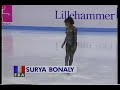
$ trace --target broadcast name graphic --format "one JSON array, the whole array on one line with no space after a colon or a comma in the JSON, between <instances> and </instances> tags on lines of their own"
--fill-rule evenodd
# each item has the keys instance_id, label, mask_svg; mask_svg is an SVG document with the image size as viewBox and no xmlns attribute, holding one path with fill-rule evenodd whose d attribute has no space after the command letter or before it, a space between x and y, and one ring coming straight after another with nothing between
<instances>
[{"instance_id":1,"label":"broadcast name graphic","mask_svg":"<svg viewBox=\"0 0 120 90\"><path fill-rule=\"evenodd\" d=\"M12 5L2 5L2 24L10 24L12 21Z\"/></svg>"},{"instance_id":2,"label":"broadcast name graphic","mask_svg":"<svg viewBox=\"0 0 120 90\"><path fill-rule=\"evenodd\" d=\"M74 19L87 20L112 20L116 19L116 14L114 13L109 13L105 14L101 13L103 14L99 13L82 13L81 11L81 13L77 11L65 11L61 10L63 11L55 10L55 19L65 19L69 16L70 16Z\"/></svg>"},{"instance_id":3,"label":"broadcast name graphic","mask_svg":"<svg viewBox=\"0 0 120 90\"><path fill-rule=\"evenodd\" d=\"M76 66L25 66L17 67L19 66L14 66L13 70L14 72L14 77L25 77L25 74L28 73L76 73L77 71L77 70Z\"/></svg>"}]
</instances>

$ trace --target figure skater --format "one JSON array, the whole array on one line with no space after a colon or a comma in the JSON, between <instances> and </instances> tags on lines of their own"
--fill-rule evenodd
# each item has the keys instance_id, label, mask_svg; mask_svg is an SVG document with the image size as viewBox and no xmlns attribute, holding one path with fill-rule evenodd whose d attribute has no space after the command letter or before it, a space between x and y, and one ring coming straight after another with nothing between
<instances>
[{"instance_id":1,"label":"figure skater","mask_svg":"<svg viewBox=\"0 0 120 90\"><path fill-rule=\"evenodd\" d=\"M66 30L66 36L64 41L61 47L62 49L66 43L66 51L65 62L65 66L71 66L73 62L73 57L77 48L77 29L74 25L73 27L74 21L72 18L73 17L67 17L69 18L65 19L64 24L65 22Z\"/></svg>"}]
</instances>

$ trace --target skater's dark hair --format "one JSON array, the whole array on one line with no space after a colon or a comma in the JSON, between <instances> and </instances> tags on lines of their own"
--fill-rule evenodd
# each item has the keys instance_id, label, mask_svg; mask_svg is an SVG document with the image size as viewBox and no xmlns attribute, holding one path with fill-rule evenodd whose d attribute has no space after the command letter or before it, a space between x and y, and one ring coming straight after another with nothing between
<instances>
[{"instance_id":1,"label":"skater's dark hair","mask_svg":"<svg viewBox=\"0 0 120 90\"><path fill-rule=\"evenodd\" d=\"M73 18L69 16L68 18L64 20L65 24L66 22L70 22L70 24L74 24L74 22Z\"/></svg>"}]
</instances>

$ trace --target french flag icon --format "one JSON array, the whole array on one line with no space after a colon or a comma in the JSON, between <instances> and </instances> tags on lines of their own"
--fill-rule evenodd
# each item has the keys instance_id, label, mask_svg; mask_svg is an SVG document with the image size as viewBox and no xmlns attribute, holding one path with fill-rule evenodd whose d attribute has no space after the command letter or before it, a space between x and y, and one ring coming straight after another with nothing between
<instances>
[{"instance_id":1,"label":"french flag icon","mask_svg":"<svg viewBox=\"0 0 120 90\"><path fill-rule=\"evenodd\" d=\"M20 70L18 66L14 66L14 73L21 73L25 74L25 66L21 66L21 68Z\"/></svg>"}]
</instances>

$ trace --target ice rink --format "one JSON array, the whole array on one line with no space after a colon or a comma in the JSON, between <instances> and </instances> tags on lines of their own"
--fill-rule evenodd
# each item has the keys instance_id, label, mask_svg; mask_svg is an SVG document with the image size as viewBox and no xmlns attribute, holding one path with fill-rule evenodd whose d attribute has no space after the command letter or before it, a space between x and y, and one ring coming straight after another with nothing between
<instances>
[{"instance_id":1,"label":"ice rink","mask_svg":"<svg viewBox=\"0 0 120 90\"><path fill-rule=\"evenodd\" d=\"M68 84L76 84L81 85L86 84L84 85L103 84L117 84L117 33L115 32L86 32L78 33L78 45L77 50L74 57L73 65L78 67L77 68L77 73L68 75L64 74L26 74L26 77L14 77L13 68L14 65L23 66L23 65L28 66L64 66L65 50L65 46L62 50L61 46L63 42L65 37L65 33L63 32L56 31L56 32L33 31L15 30L11 31L7 30L3 30L2 35L2 83L5 84L31 84L35 85L35 84L39 85L46 84L54 85L61 84L61 85Z\"/></svg>"}]
</instances>

